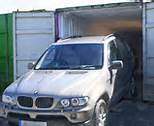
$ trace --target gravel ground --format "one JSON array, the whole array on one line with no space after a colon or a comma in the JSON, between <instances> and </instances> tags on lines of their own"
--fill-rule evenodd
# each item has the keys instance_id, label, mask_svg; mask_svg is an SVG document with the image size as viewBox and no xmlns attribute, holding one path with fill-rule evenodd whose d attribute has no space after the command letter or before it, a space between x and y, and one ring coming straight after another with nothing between
<instances>
[{"instance_id":1,"label":"gravel ground","mask_svg":"<svg viewBox=\"0 0 154 126\"><path fill-rule=\"evenodd\" d=\"M154 126L154 122L153 118L154 112L154 105L147 104L143 103L127 101L123 101L118 105L117 105L116 109L108 114L107 122L107 126ZM0 126L7 126L7 121L0 119ZM56 123L54 126L62 126L60 125L56 125ZM53 123L52 125L53 126Z\"/></svg>"},{"instance_id":2,"label":"gravel ground","mask_svg":"<svg viewBox=\"0 0 154 126\"><path fill-rule=\"evenodd\" d=\"M5 119L0 119L0 126L7 126L7 121L3 120Z\"/></svg>"},{"instance_id":3,"label":"gravel ground","mask_svg":"<svg viewBox=\"0 0 154 126\"><path fill-rule=\"evenodd\" d=\"M154 126L154 121L153 117L154 113L154 105L147 104L143 103L139 103L127 101L123 101L122 103L118 105L116 111L114 112L109 113L108 118L108 122L107 120L108 125L106 126Z\"/></svg>"}]
</instances>

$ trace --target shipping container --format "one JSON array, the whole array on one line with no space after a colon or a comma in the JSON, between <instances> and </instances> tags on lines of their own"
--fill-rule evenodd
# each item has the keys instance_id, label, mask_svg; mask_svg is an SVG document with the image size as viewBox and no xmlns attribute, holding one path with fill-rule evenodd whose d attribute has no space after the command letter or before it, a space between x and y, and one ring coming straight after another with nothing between
<instances>
[{"instance_id":1,"label":"shipping container","mask_svg":"<svg viewBox=\"0 0 154 126\"><path fill-rule=\"evenodd\" d=\"M30 11L28 12L14 12L11 14L6 14L0 15L0 92L2 92L7 86L9 84L28 71L27 67L29 62L36 62L37 60L46 48L53 42L54 42L55 37L54 18L54 13L51 11Z\"/></svg>"},{"instance_id":2,"label":"shipping container","mask_svg":"<svg viewBox=\"0 0 154 126\"><path fill-rule=\"evenodd\" d=\"M44 51L55 39L55 32L54 23L55 21L54 16L54 12L50 11L41 11L43 12L37 11L33 11L29 12L14 12L13 15L13 35L14 55L14 79L16 79L28 71L28 68L27 67L29 62L36 62L37 60Z\"/></svg>"},{"instance_id":3,"label":"shipping container","mask_svg":"<svg viewBox=\"0 0 154 126\"><path fill-rule=\"evenodd\" d=\"M35 11L29 12L14 12L12 18L12 30L13 42L13 57L7 58L14 61L12 66L14 78L15 79L23 74L28 71L27 64L30 62L36 61L46 48L53 42L58 39L62 39L67 38L71 36L82 36L103 35L107 35L113 33L115 33L120 36L122 40L128 42L133 51L135 64L134 76L137 87L138 99L146 101L154 101L154 74L153 70L154 60L154 54L153 50L154 46L153 42L154 40L154 2L147 3L135 2L129 2L127 3L119 3L87 6L74 7L58 9L54 12L49 11L39 12ZM7 74L2 74L1 79L8 77L8 71ZM7 77L2 77L4 75Z\"/></svg>"},{"instance_id":4,"label":"shipping container","mask_svg":"<svg viewBox=\"0 0 154 126\"><path fill-rule=\"evenodd\" d=\"M66 38L70 36L83 36L104 35L108 35L114 33L120 36L122 40L128 42L132 49L134 54L135 66L134 77L135 75L135 81L137 86L138 98L142 99L142 63L143 65L142 58L142 44L143 46L142 37L142 15L143 5L140 3L120 3L116 4L111 4L101 5L82 7L72 8L58 9L56 10L57 16L57 26L56 30L58 34L57 35L58 38L62 38L62 39Z\"/></svg>"},{"instance_id":5,"label":"shipping container","mask_svg":"<svg viewBox=\"0 0 154 126\"><path fill-rule=\"evenodd\" d=\"M66 38L70 36L81 36L102 35L106 35L110 34L115 33L120 36L122 40L128 42L133 51L135 64L134 76L137 87L138 98L145 101L154 101L154 63L154 50L153 52L154 45L153 41L154 41L154 2L149 3L133 2L134 3L128 2L130 3L122 3L91 6L82 7L64 8L56 10L56 34L57 38L62 38L62 39Z\"/></svg>"},{"instance_id":6,"label":"shipping container","mask_svg":"<svg viewBox=\"0 0 154 126\"><path fill-rule=\"evenodd\" d=\"M146 4L143 5L143 99L147 101L154 101L154 2Z\"/></svg>"},{"instance_id":7,"label":"shipping container","mask_svg":"<svg viewBox=\"0 0 154 126\"><path fill-rule=\"evenodd\" d=\"M13 22L12 18L12 14L2 14L4 15L0 15L0 92L10 83L13 81L13 31L12 22Z\"/></svg>"}]
</instances>

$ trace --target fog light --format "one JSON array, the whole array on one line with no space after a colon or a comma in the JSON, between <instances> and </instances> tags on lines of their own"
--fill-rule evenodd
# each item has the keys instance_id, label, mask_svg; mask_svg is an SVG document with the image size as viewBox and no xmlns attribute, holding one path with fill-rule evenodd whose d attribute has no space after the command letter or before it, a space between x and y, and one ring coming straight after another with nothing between
<instances>
[{"instance_id":1,"label":"fog light","mask_svg":"<svg viewBox=\"0 0 154 126\"><path fill-rule=\"evenodd\" d=\"M71 114L71 119L76 119L77 118L77 114L76 113L72 113L74 114Z\"/></svg>"}]
</instances>

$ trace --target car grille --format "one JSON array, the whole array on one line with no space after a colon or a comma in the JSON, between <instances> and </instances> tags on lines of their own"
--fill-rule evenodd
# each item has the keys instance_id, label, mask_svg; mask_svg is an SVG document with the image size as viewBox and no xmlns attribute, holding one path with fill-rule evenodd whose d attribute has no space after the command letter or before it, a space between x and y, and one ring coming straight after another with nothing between
<instances>
[{"instance_id":1,"label":"car grille","mask_svg":"<svg viewBox=\"0 0 154 126\"><path fill-rule=\"evenodd\" d=\"M23 96L19 96L18 98L18 102L20 106L27 107L33 107L33 99L30 97Z\"/></svg>"},{"instance_id":2,"label":"car grille","mask_svg":"<svg viewBox=\"0 0 154 126\"><path fill-rule=\"evenodd\" d=\"M50 108L52 107L53 103L53 98L49 97L37 97L35 101L32 97L23 96L19 96L17 99L20 106L23 107L33 108L35 106L37 108L43 109ZM34 103L34 106L33 105Z\"/></svg>"},{"instance_id":3,"label":"car grille","mask_svg":"<svg viewBox=\"0 0 154 126\"><path fill-rule=\"evenodd\" d=\"M38 97L35 102L36 107L39 108L48 108L52 107L53 103L53 98L47 97Z\"/></svg>"}]
</instances>

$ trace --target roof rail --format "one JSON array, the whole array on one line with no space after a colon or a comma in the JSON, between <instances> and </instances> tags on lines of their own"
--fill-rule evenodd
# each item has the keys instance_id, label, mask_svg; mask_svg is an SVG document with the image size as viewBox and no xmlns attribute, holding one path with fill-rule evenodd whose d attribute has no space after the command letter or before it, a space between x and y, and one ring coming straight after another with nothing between
<instances>
[{"instance_id":1,"label":"roof rail","mask_svg":"<svg viewBox=\"0 0 154 126\"><path fill-rule=\"evenodd\" d=\"M114 36L114 34L110 34L106 36L105 35L104 40L109 38L110 37Z\"/></svg>"},{"instance_id":2,"label":"roof rail","mask_svg":"<svg viewBox=\"0 0 154 126\"><path fill-rule=\"evenodd\" d=\"M79 35L75 35L77 36L71 36L64 38L61 39L61 40L73 38L83 37Z\"/></svg>"},{"instance_id":3,"label":"roof rail","mask_svg":"<svg viewBox=\"0 0 154 126\"><path fill-rule=\"evenodd\" d=\"M82 37L84 36L70 36L65 38L60 38L56 41L60 42L64 40L75 38Z\"/></svg>"}]
</instances>

